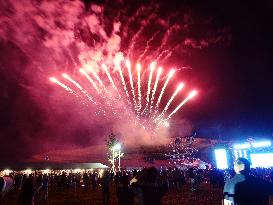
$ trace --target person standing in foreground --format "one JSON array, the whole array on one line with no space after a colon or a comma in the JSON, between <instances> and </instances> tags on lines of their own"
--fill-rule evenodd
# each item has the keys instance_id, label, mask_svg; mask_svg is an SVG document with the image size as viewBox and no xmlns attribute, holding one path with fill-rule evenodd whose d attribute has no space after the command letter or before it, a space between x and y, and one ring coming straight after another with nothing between
<instances>
[{"instance_id":1,"label":"person standing in foreground","mask_svg":"<svg viewBox=\"0 0 273 205\"><path fill-rule=\"evenodd\" d=\"M131 180L131 186L133 190L134 194L133 204L138 205L161 205L161 200L166 192L167 192L167 187L162 184L158 170L154 167L150 167L148 168L144 168L136 177Z\"/></svg>"},{"instance_id":2,"label":"person standing in foreground","mask_svg":"<svg viewBox=\"0 0 273 205\"><path fill-rule=\"evenodd\" d=\"M273 185L268 182L259 179L249 175L250 169L250 163L247 159L243 158L238 158L234 163L235 176L227 180L224 187L224 205L268 205L269 201L269 196L273 194Z\"/></svg>"},{"instance_id":3,"label":"person standing in foreground","mask_svg":"<svg viewBox=\"0 0 273 205\"><path fill-rule=\"evenodd\" d=\"M110 173L107 171L106 171L103 176L102 179L101 186L102 184L102 191L103 201L103 205L107 205L109 204L110 190L110 180L111 182Z\"/></svg>"}]
</instances>

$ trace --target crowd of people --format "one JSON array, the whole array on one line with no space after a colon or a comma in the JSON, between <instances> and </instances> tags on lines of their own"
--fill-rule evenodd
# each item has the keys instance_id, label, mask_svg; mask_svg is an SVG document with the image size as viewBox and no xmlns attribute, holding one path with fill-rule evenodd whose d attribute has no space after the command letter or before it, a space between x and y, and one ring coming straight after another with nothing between
<instances>
[{"instance_id":1,"label":"crowd of people","mask_svg":"<svg viewBox=\"0 0 273 205\"><path fill-rule=\"evenodd\" d=\"M103 204L109 204L110 194L110 188L114 186L116 190L116 194L119 205L140 204L138 205L155 204L153 205L161 204L162 197L168 192L183 192L183 187L187 187L192 192L198 193L201 184L205 183L215 188L224 189L224 195L226 204L236 205L236 196L234 200L235 188L231 188L230 181L239 174L254 176L253 178L273 183L273 169L267 169L263 168L253 169L248 168L248 164L238 170L227 170L223 171L215 169L205 169L189 168L182 170L175 168L170 168L166 170L159 170L153 167L145 168L140 171L134 170L126 170L114 172L106 169L103 173L96 171L91 171L79 173L69 173L65 172L57 173L53 172L45 174L37 172L29 175L18 173L11 174L14 184L14 188L20 191L18 202L23 205L32 205L37 199L47 201L49 196L48 193L49 187L62 191L74 189L92 190L101 190ZM256 188L262 185L255 183ZM267 187L269 195L271 190ZM245 178L238 180L243 182ZM244 169L248 170L245 174Z\"/></svg>"}]
</instances>

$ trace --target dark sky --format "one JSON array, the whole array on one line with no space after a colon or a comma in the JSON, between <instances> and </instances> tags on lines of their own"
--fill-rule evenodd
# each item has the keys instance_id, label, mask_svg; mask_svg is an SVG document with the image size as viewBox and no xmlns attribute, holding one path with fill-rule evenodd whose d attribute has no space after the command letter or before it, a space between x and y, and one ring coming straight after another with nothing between
<instances>
[{"instance_id":1,"label":"dark sky","mask_svg":"<svg viewBox=\"0 0 273 205\"><path fill-rule=\"evenodd\" d=\"M134 2L120 1L116 4L104 3L100 1L94 1L105 8L105 17L112 19L121 9L120 5L127 7L126 14L133 13L137 7L143 5L147 7L158 3L160 10L158 15L164 19L174 15L171 21L178 21L185 11L195 21L187 34L196 39L204 38L208 45L197 48L192 44L180 51L185 58L182 63L193 68L182 70L179 76L185 79L190 86L199 90L199 95L181 112L180 117L190 120L194 128L200 136L211 138L236 139L245 139L249 137L272 137L273 131L273 7L272 1L250 1L246 3L238 3L238 1L173 1L152 1L142 1ZM51 101L42 97L48 95L53 90L45 83L36 83L45 79L53 72L42 68L36 65L49 63L45 60L53 53L46 53L39 45L47 36L46 28L38 28L33 39L29 37L33 32L32 27L24 26L28 21L15 24L16 31L12 30L13 25L11 20L2 27L11 32L5 35L1 31L0 52L0 139L3 147L0 149L1 161L16 160L24 160L34 155L62 144L64 139L75 145L79 146L93 142L89 137L90 133L88 129L74 130L64 134L61 130L65 126L58 124L65 122L72 113L65 113L54 108L45 106ZM1 3L2 7L10 9L1 9L1 16L9 18L15 13L17 8L13 8L7 4ZM126 50L131 39L130 35L121 40L121 50ZM178 52L173 54L167 64L177 63L181 57ZM12 39L16 32L22 34L20 43L16 43L19 39ZM80 118L73 123L80 127L85 125ZM37 95L34 85L39 85L43 91ZM132 33L138 30L137 24L130 27ZM31 40L32 44L23 49L26 44L24 40ZM55 113L57 117L47 116L49 112ZM180 39L182 34L178 33L174 40ZM122 23L129 19L120 17ZM82 135L80 139L71 135ZM87 8L91 1L85 1ZM100 38L94 34L93 39ZM64 28L60 22L59 28ZM114 7L116 12L111 12ZM54 67L54 62L49 66ZM43 74L36 75L39 71ZM60 107L59 101L55 102ZM151 30L157 30L156 26ZM63 66L63 62L58 62ZM64 136L59 138L55 136Z\"/></svg>"},{"instance_id":2,"label":"dark sky","mask_svg":"<svg viewBox=\"0 0 273 205\"><path fill-rule=\"evenodd\" d=\"M232 34L232 40L230 46L226 48L213 48L203 50L195 56L193 56L192 62L197 62L197 65L192 65L196 70L197 75L206 76L212 76L216 87L210 92L204 89L204 94L194 108L186 110L194 119L200 127L196 128L206 135L219 135L224 138L246 139L248 136L259 137L272 137L273 129L273 83L272 79L273 75L273 38L273 27L272 2L267 1L242 3L232 1L227 3L220 2L207 5L205 11L210 12L216 15L216 23L224 24L230 26ZM202 64L199 63L202 58Z\"/></svg>"}]
</instances>

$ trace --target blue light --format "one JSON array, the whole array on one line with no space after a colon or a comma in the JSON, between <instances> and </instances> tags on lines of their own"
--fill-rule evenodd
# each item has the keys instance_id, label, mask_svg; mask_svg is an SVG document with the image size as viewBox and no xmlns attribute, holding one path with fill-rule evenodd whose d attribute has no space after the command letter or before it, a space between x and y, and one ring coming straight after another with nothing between
<instances>
[{"instance_id":1,"label":"blue light","mask_svg":"<svg viewBox=\"0 0 273 205\"><path fill-rule=\"evenodd\" d=\"M250 144L248 143L244 143L246 144L236 144L234 145L234 149L245 149L250 148Z\"/></svg>"},{"instance_id":2,"label":"blue light","mask_svg":"<svg viewBox=\"0 0 273 205\"><path fill-rule=\"evenodd\" d=\"M260 142L245 143L241 144L237 144L233 145L234 149L247 149L252 147L254 148L263 147L267 147L271 146L271 141L258 141Z\"/></svg>"},{"instance_id":3,"label":"blue light","mask_svg":"<svg viewBox=\"0 0 273 205\"><path fill-rule=\"evenodd\" d=\"M252 163L252 167L273 167L273 153L261 153L259 154L250 154L251 161Z\"/></svg>"},{"instance_id":4,"label":"blue light","mask_svg":"<svg viewBox=\"0 0 273 205\"><path fill-rule=\"evenodd\" d=\"M225 149L215 149L214 153L215 151L216 164L218 169L227 169L228 167L227 153Z\"/></svg>"},{"instance_id":5,"label":"blue light","mask_svg":"<svg viewBox=\"0 0 273 205\"><path fill-rule=\"evenodd\" d=\"M271 141L262 141L258 142L253 142L252 145L254 148L262 147L266 147L271 146Z\"/></svg>"}]
</instances>

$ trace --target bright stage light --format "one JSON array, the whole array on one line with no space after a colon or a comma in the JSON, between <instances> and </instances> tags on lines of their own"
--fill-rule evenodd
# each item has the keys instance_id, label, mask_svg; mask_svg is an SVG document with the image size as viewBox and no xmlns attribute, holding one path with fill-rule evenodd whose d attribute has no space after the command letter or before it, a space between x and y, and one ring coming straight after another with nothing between
<instances>
[{"instance_id":1,"label":"bright stage light","mask_svg":"<svg viewBox=\"0 0 273 205\"><path fill-rule=\"evenodd\" d=\"M253 142L252 145L254 148L262 147L266 147L271 146L271 141L262 141L258 142Z\"/></svg>"},{"instance_id":2,"label":"bright stage light","mask_svg":"<svg viewBox=\"0 0 273 205\"><path fill-rule=\"evenodd\" d=\"M226 150L224 149L215 149L215 153L216 163L218 169L227 169L228 167L228 163Z\"/></svg>"},{"instance_id":3,"label":"bright stage light","mask_svg":"<svg viewBox=\"0 0 273 205\"><path fill-rule=\"evenodd\" d=\"M252 167L273 167L273 153L261 153L259 154L250 154L251 161L252 163Z\"/></svg>"},{"instance_id":4,"label":"bright stage light","mask_svg":"<svg viewBox=\"0 0 273 205\"><path fill-rule=\"evenodd\" d=\"M233 146L235 150L236 149L247 149L251 147L252 146L254 148L262 147L266 147L271 146L271 141L261 141L259 142L246 143L242 144L236 144Z\"/></svg>"},{"instance_id":5,"label":"bright stage light","mask_svg":"<svg viewBox=\"0 0 273 205\"><path fill-rule=\"evenodd\" d=\"M236 144L233 146L235 150L236 149L245 149L250 148L250 144L248 143L244 143L246 144Z\"/></svg>"}]
</instances>

